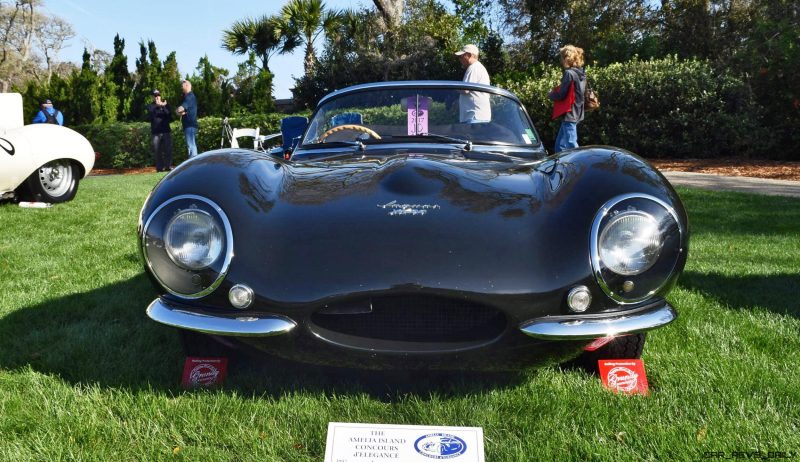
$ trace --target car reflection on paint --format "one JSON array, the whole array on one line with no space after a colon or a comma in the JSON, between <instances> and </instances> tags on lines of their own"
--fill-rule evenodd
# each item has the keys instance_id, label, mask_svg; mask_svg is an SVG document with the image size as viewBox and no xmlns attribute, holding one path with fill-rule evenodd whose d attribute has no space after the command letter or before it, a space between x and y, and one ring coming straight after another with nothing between
<instances>
[{"instance_id":1,"label":"car reflection on paint","mask_svg":"<svg viewBox=\"0 0 800 462\"><path fill-rule=\"evenodd\" d=\"M350 87L325 96L299 136L284 132L282 147L261 150L225 149L207 152L179 166L157 185L142 207L139 232L145 266L160 294L146 311L156 321L179 329L187 351L196 354L225 347L243 347L304 362L377 369L402 368L505 370L577 359L595 367L597 358L639 358L647 331L667 324L677 316L665 298L686 263L688 239L686 212L671 185L644 160L618 147L588 146L548 156L525 109L514 95L500 88L460 82L390 82ZM489 120L460 120L460 95L479 92L491 101Z\"/></svg>"}]
</instances>

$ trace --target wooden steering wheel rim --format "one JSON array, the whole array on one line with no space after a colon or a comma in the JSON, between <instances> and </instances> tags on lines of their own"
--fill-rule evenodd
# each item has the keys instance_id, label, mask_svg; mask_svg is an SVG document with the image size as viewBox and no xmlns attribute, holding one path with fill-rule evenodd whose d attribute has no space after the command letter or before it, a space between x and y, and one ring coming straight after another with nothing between
<instances>
[{"instance_id":1,"label":"wooden steering wheel rim","mask_svg":"<svg viewBox=\"0 0 800 462\"><path fill-rule=\"evenodd\" d=\"M375 139L381 139L380 135L379 135L373 130L367 127L361 125L353 124L343 124L332 128L323 133L320 137L320 141L324 141L327 137L334 133L345 130L351 130L358 131L366 133Z\"/></svg>"}]
</instances>

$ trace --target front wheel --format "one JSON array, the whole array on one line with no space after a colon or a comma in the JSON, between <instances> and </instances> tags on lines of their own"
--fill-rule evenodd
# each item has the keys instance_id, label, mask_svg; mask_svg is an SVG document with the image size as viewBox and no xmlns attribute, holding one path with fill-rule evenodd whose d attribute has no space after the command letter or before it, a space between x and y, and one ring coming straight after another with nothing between
<instances>
[{"instance_id":1,"label":"front wheel","mask_svg":"<svg viewBox=\"0 0 800 462\"><path fill-rule=\"evenodd\" d=\"M77 168L71 161L62 159L52 161L42 166L30 175L26 181L27 188L33 201L37 201L51 203L59 203L68 201L74 198L77 192L79 181L79 173Z\"/></svg>"},{"instance_id":2,"label":"front wheel","mask_svg":"<svg viewBox=\"0 0 800 462\"><path fill-rule=\"evenodd\" d=\"M598 361L604 359L639 359L642 354L646 338L646 333L640 333L638 334L626 335L615 338L608 343L593 351L586 351L575 360L576 365L590 372L595 373L599 371Z\"/></svg>"}]
</instances>

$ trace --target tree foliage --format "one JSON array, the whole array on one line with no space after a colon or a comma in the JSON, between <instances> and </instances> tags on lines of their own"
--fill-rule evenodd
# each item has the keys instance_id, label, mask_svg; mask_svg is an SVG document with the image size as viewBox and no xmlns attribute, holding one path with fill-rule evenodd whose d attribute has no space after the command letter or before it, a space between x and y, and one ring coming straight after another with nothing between
<instances>
[{"instance_id":1,"label":"tree foliage","mask_svg":"<svg viewBox=\"0 0 800 462\"><path fill-rule=\"evenodd\" d=\"M49 81L30 79L23 86L17 85L14 89L24 94L24 114L29 121L38 110L38 103L44 99L51 99L56 107L63 113L67 124L102 124L117 121L139 121L145 119L145 108L152 100L152 91L158 89L164 99L176 107L182 99L180 86L181 78L176 53L171 51L162 62L154 41L139 42L139 56L135 62L135 70L132 74L128 69L128 59L124 51L125 41L117 35L114 39L114 54L98 49L84 51L81 67L74 69L63 77L56 72ZM228 114L235 104L232 99L233 87L227 76L228 71L215 66L205 57L200 60L195 74L187 77L195 83L200 115L212 114L217 115ZM244 102L250 107L271 108L271 74L267 77L262 73L256 72L255 87L265 99L261 107Z\"/></svg>"},{"instance_id":2,"label":"tree foliage","mask_svg":"<svg viewBox=\"0 0 800 462\"><path fill-rule=\"evenodd\" d=\"M273 77L272 73L259 67L256 63L256 54L251 52L247 61L239 64L237 73L232 77L232 84L235 90L233 107L231 111L232 114L251 113L256 113L262 114L275 111L274 101L272 97L272 81Z\"/></svg>"},{"instance_id":3,"label":"tree foliage","mask_svg":"<svg viewBox=\"0 0 800 462\"><path fill-rule=\"evenodd\" d=\"M198 117L203 117L209 115L230 114L230 100L233 92L230 82L227 78L228 74L228 70L212 65L207 55L200 58L198 65L196 69L197 73L195 78L191 79L193 84L193 90L198 100Z\"/></svg>"},{"instance_id":4,"label":"tree foliage","mask_svg":"<svg viewBox=\"0 0 800 462\"><path fill-rule=\"evenodd\" d=\"M337 29L330 33L323 55L312 73L299 80L293 92L297 104L311 108L325 94L335 89L358 83L395 80L436 79L460 79L463 72L453 54L462 44L463 38L460 32L462 21L439 2L434 0L411 0L404 4L402 21L390 30L382 13L372 8L343 12Z\"/></svg>"},{"instance_id":5,"label":"tree foliage","mask_svg":"<svg viewBox=\"0 0 800 462\"><path fill-rule=\"evenodd\" d=\"M356 10L332 11L320 0L285 0L279 15L239 19L222 33L222 47L245 58L233 75L203 57L186 77L193 81L201 116L273 112L271 57L303 47L305 72L293 91L297 105L311 107L328 92L353 84L389 80L433 79L460 80L463 71L451 53L466 43L476 43L493 81L515 82L523 87L546 68L558 73L556 51L569 42L585 49L589 69L602 70L597 81L614 89L602 108L582 125L588 129L594 121L612 115L618 126L607 120L599 141L616 142L608 136L645 140L657 147L657 141L635 134L635 122L625 119L630 112L668 128L661 136L680 139L695 131L717 141L721 133L737 142L715 142L707 148L716 153L714 146L729 146L738 152L756 155L772 152L793 152L800 139L800 87L796 77L800 71L800 1L794 0L563 0L376 0ZM32 117L40 99L50 98L65 115L67 123L101 124L116 121L140 121L156 87L174 107L181 101L179 59L173 51L162 61L154 41L140 41L134 72L129 71L124 39L114 37L112 53L88 45L80 66L59 61L59 53L74 32L68 22L46 13L43 0L0 0L0 90L23 91L26 117ZM661 98L661 91L670 94L680 112L660 114L661 107L640 102ZM616 83L634 86L639 93L615 100ZM547 84L525 100L543 104ZM684 129L672 122L700 123ZM663 66L674 66L682 72L671 73ZM657 84L646 80L651 75L660 79ZM710 116L702 118L704 104ZM695 72L709 73L701 79ZM731 133L726 124L739 130Z\"/></svg>"},{"instance_id":6,"label":"tree foliage","mask_svg":"<svg viewBox=\"0 0 800 462\"><path fill-rule=\"evenodd\" d=\"M512 45L516 63L520 63L519 69L542 62L554 62L559 48L565 44L572 43L584 48L588 59L599 64L625 61L636 55L646 54L649 38L657 23L655 15L656 11L648 0L607 0L600 2L589 0L499 0L503 15L504 26L511 36L518 38Z\"/></svg>"},{"instance_id":7,"label":"tree foliage","mask_svg":"<svg viewBox=\"0 0 800 462\"><path fill-rule=\"evenodd\" d=\"M280 31L289 41L305 46L304 71L307 76L313 72L316 60L315 44L320 37L330 35L339 25L341 20L339 12L326 9L323 0L289 0L281 9L282 27Z\"/></svg>"},{"instance_id":8,"label":"tree foliage","mask_svg":"<svg viewBox=\"0 0 800 462\"><path fill-rule=\"evenodd\" d=\"M227 50L237 55L246 55L253 54L261 60L261 69L269 72L269 60L276 54L283 54L293 51L300 43L297 35L289 31L290 25L280 16L263 16L257 18L246 18L235 22L227 29L223 31L222 48Z\"/></svg>"},{"instance_id":9,"label":"tree foliage","mask_svg":"<svg viewBox=\"0 0 800 462\"><path fill-rule=\"evenodd\" d=\"M133 87L133 83L128 68L128 63L127 56L124 54L125 40L116 35L115 35L113 44L114 52L112 59L106 70L106 76L116 85L116 96L118 101L117 114L117 120L123 120L130 110L131 98L131 94Z\"/></svg>"},{"instance_id":10,"label":"tree foliage","mask_svg":"<svg viewBox=\"0 0 800 462\"><path fill-rule=\"evenodd\" d=\"M21 85L32 76L39 81L42 77L39 64L44 59L41 54L41 50L36 48L36 30L47 28L50 21L49 17L38 12L39 2L32 0L0 0L0 91L7 92L13 85Z\"/></svg>"}]
</instances>

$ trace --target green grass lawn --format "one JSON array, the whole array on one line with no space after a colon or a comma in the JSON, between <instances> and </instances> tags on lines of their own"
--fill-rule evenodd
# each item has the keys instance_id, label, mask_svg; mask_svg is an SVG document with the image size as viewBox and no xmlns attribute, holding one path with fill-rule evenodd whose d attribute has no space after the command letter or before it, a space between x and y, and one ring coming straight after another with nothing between
<instances>
[{"instance_id":1,"label":"green grass lawn","mask_svg":"<svg viewBox=\"0 0 800 462\"><path fill-rule=\"evenodd\" d=\"M231 370L224 390L183 392L179 386L183 359L176 332L148 320L143 311L155 294L142 270L136 244L136 224L140 205L158 178L156 174L88 178L82 184L76 201L43 210L22 209L12 204L0 205L0 453L0 461L59 460L138 461L142 460L321 461L328 421L483 426L487 461L558 460L702 459L705 451L791 451L800 458L800 200L680 189L690 216L692 236L689 261L678 288L668 297L681 314L676 323L650 334L644 355L652 392L648 398L613 395L602 388L597 378L581 371L548 368L501 376L459 376L445 382L420 375L393 376L371 372L352 373L292 364L240 363Z\"/></svg>"}]
</instances>

